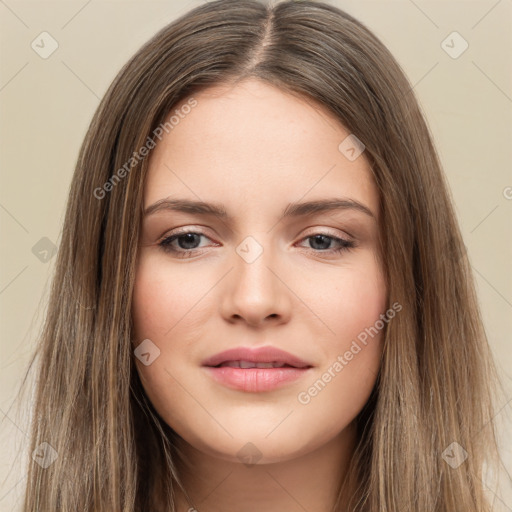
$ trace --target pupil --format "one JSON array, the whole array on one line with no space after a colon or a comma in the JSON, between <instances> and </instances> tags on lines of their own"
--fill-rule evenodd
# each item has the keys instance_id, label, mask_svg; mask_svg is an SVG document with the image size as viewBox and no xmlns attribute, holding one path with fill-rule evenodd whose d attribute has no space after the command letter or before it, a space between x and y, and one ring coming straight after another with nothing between
<instances>
[{"instance_id":1,"label":"pupil","mask_svg":"<svg viewBox=\"0 0 512 512\"><path fill-rule=\"evenodd\" d=\"M185 249L191 249L195 247L191 247L187 245L190 244L194 245L194 241L196 242L198 241L194 238L199 236L198 235L193 233L186 233L188 234L181 235L178 239L180 248ZM181 243L181 242L184 238L185 240L185 244Z\"/></svg>"},{"instance_id":2,"label":"pupil","mask_svg":"<svg viewBox=\"0 0 512 512\"><path fill-rule=\"evenodd\" d=\"M327 245L326 246L322 247L315 247L318 249L328 249L328 248L330 241L329 237L328 237L324 235L315 235L313 238L313 243L320 241L320 246L323 238L324 243L323 245Z\"/></svg>"}]
</instances>

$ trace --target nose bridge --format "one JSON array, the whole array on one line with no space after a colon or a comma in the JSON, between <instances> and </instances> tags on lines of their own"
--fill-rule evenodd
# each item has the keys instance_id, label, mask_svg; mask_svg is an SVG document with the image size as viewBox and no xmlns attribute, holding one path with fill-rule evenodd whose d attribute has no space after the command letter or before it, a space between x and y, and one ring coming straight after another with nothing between
<instances>
[{"instance_id":1,"label":"nose bridge","mask_svg":"<svg viewBox=\"0 0 512 512\"><path fill-rule=\"evenodd\" d=\"M271 245L271 235L263 232L259 232L245 237L235 249L237 257L235 259L235 275L234 279L237 286L243 289L244 294L248 294L261 301L265 296L274 293L276 276L268 269L276 266L275 257L275 252Z\"/></svg>"},{"instance_id":2,"label":"nose bridge","mask_svg":"<svg viewBox=\"0 0 512 512\"><path fill-rule=\"evenodd\" d=\"M234 315L242 317L252 323L258 323L267 317L277 315L281 316L286 314L286 305L290 303L286 297L286 287L277 276L280 267L277 256L277 250L271 245L272 234L262 231L245 237L235 249L233 260L233 270L229 279L225 296L224 313L230 317Z\"/></svg>"}]
</instances>

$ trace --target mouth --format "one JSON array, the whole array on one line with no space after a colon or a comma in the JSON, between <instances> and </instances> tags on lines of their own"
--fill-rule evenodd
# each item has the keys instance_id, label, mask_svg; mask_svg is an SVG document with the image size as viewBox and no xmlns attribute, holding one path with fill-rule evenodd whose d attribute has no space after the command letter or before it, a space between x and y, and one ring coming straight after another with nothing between
<instances>
[{"instance_id":1,"label":"mouth","mask_svg":"<svg viewBox=\"0 0 512 512\"><path fill-rule=\"evenodd\" d=\"M302 359L274 347L263 347L258 349L244 348L233 349L217 354L203 362L203 366L208 375L223 386L240 391L256 393L274 390L305 376L313 366Z\"/></svg>"}]
</instances>

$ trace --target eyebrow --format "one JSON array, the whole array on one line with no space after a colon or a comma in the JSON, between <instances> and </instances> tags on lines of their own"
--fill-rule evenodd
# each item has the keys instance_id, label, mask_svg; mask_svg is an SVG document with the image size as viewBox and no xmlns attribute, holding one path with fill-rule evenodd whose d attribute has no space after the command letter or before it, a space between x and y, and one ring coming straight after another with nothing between
<instances>
[{"instance_id":1,"label":"eyebrow","mask_svg":"<svg viewBox=\"0 0 512 512\"><path fill-rule=\"evenodd\" d=\"M347 198L328 198L324 199L305 202L289 203L282 213L281 219L287 218L304 216L338 210L355 210L361 212L374 219L376 219L372 211L365 205L355 200ZM172 211L200 215L213 215L223 219L229 220L230 218L224 206L220 203L216 203L184 199L178 199L164 198L148 206L144 211L144 218L160 211Z\"/></svg>"}]
</instances>

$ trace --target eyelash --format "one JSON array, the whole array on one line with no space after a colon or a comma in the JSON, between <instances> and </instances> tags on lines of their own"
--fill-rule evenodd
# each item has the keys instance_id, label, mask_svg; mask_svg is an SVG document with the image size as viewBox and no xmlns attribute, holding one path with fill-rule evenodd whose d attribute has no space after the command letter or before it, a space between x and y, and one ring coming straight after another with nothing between
<instances>
[{"instance_id":1,"label":"eyelash","mask_svg":"<svg viewBox=\"0 0 512 512\"><path fill-rule=\"evenodd\" d=\"M191 234L202 236L209 238L204 233L189 230L185 230L180 232L172 234L161 241L158 244L164 252L176 254L178 258L186 258L195 254L197 254L197 249L184 250L184 249L179 250L172 247L171 243L182 235ZM301 242L308 239L313 238L316 236L323 236L332 239L332 240L341 244L339 248L335 249L320 250L308 249L316 253L338 254L347 251L347 252L357 246L355 242L338 237L333 236L327 233L320 232L307 236L300 240Z\"/></svg>"}]
</instances>

